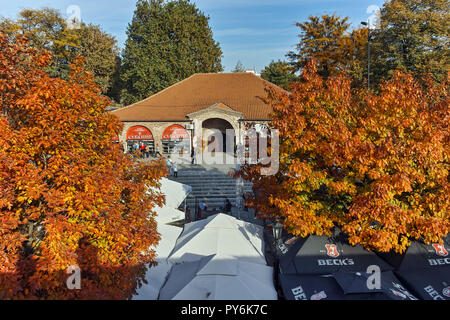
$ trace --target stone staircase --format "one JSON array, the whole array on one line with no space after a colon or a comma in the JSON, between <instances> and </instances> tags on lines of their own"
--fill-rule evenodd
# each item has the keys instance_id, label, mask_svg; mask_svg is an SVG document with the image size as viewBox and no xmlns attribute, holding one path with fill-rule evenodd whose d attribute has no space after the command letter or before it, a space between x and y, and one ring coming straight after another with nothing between
<instances>
[{"instance_id":1,"label":"stone staircase","mask_svg":"<svg viewBox=\"0 0 450 320\"><path fill-rule=\"evenodd\" d=\"M207 204L209 210L213 210L223 206L225 199L229 199L233 207L236 208L236 201L237 191L239 187L238 180L231 177L228 173L236 168L232 165L198 165L182 164L178 166L178 177L169 176L169 179L188 185L192 187L192 192L186 199L186 204L192 212L197 204L202 200ZM241 185L244 193L252 192L251 183L243 181Z\"/></svg>"}]
</instances>

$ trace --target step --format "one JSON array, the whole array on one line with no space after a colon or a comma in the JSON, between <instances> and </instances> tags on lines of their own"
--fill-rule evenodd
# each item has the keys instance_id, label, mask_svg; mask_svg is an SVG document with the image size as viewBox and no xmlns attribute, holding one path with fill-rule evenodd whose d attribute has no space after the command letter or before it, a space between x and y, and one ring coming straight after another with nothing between
<instances>
[{"instance_id":1,"label":"step","mask_svg":"<svg viewBox=\"0 0 450 320\"><path fill-rule=\"evenodd\" d=\"M236 186L191 186L192 188L192 192L198 192L196 193L203 192L225 192L236 191ZM244 186L244 188L242 189L252 191L252 189L253 188Z\"/></svg>"},{"instance_id":2,"label":"step","mask_svg":"<svg viewBox=\"0 0 450 320\"><path fill-rule=\"evenodd\" d=\"M230 178L232 177L220 176L207 176L209 175L201 176L183 176L178 174L177 178L173 176L168 176L169 179L173 179L175 181L239 181L238 179ZM250 181L243 180L241 181L245 181L250 184Z\"/></svg>"},{"instance_id":3,"label":"step","mask_svg":"<svg viewBox=\"0 0 450 320\"><path fill-rule=\"evenodd\" d=\"M236 194L232 194L214 195L206 195L202 194L204 195L199 195L195 197L197 200L198 201L202 201L200 200L207 201L219 201L223 202L226 199L232 199L236 199ZM185 201L191 203L197 201L193 199L194 200L187 200Z\"/></svg>"},{"instance_id":4,"label":"step","mask_svg":"<svg viewBox=\"0 0 450 320\"><path fill-rule=\"evenodd\" d=\"M254 185L250 183L245 183L239 184L238 182L234 181L221 181L201 180L200 179L195 181L177 180L171 180L173 181L187 185L194 187L195 186L206 186L210 187L214 186L221 187L229 187L242 185L242 186L251 188Z\"/></svg>"},{"instance_id":5,"label":"step","mask_svg":"<svg viewBox=\"0 0 450 320\"><path fill-rule=\"evenodd\" d=\"M236 194L231 195L231 193L229 196L221 195L215 195L207 196L209 195L204 195L194 198L195 197L190 197L186 199L187 204L188 203L192 203L196 201L199 202L203 200L203 201L210 202L222 202L222 204L225 199L229 199L231 202L235 202L236 200Z\"/></svg>"},{"instance_id":6,"label":"step","mask_svg":"<svg viewBox=\"0 0 450 320\"><path fill-rule=\"evenodd\" d=\"M186 184L193 186L193 185L222 186L238 186L240 182L234 181L217 181L205 180L200 179L195 181L177 180L171 180L179 183ZM248 183L242 183L242 185L251 187L254 184Z\"/></svg>"},{"instance_id":7,"label":"step","mask_svg":"<svg viewBox=\"0 0 450 320\"><path fill-rule=\"evenodd\" d=\"M201 202L199 201L216 202L220 201L222 202L226 199L228 199L233 202L236 201L236 194L232 194L228 195L202 195L200 196L187 198L186 201L187 202L191 203L196 201Z\"/></svg>"},{"instance_id":8,"label":"step","mask_svg":"<svg viewBox=\"0 0 450 320\"><path fill-rule=\"evenodd\" d=\"M191 196L195 196L198 197L202 195L224 195L237 194L238 191L235 189L229 189L227 190L192 190L190 193ZM252 190L250 189L243 189L244 192L252 192Z\"/></svg>"},{"instance_id":9,"label":"step","mask_svg":"<svg viewBox=\"0 0 450 320\"><path fill-rule=\"evenodd\" d=\"M180 180L178 179L189 180L205 179L210 180L225 180L234 181L239 180L232 177L223 175L183 175L179 173L177 177L173 176L169 176L168 178L175 179Z\"/></svg>"},{"instance_id":10,"label":"step","mask_svg":"<svg viewBox=\"0 0 450 320\"><path fill-rule=\"evenodd\" d=\"M192 187L191 193L225 193L236 192L237 188L233 187L225 187L227 188L221 187L212 187L208 188L196 187ZM246 189L244 186L243 190L247 192L251 192L252 190L252 188L247 187Z\"/></svg>"},{"instance_id":11,"label":"step","mask_svg":"<svg viewBox=\"0 0 450 320\"><path fill-rule=\"evenodd\" d=\"M212 189L217 190L236 189L236 188L241 187L245 189L252 189L252 185L247 185L245 184L241 186L238 185L233 183L219 183L215 184L209 183L204 183L201 182L197 183L182 183L189 186L196 190L208 190Z\"/></svg>"},{"instance_id":12,"label":"step","mask_svg":"<svg viewBox=\"0 0 450 320\"><path fill-rule=\"evenodd\" d=\"M205 199L218 199L223 198L221 199L228 198L236 198L237 194L235 193L224 193L220 194L216 193L206 194L207 193L199 194L192 194L191 192L190 197L187 198L187 201L195 201L193 200L189 200L192 199L197 198L198 200Z\"/></svg>"},{"instance_id":13,"label":"step","mask_svg":"<svg viewBox=\"0 0 450 320\"><path fill-rule=\"evenodd\" d=\"M168 176L170 180L188 185L192 187L192 191L186 199L184 204L192 210L203 200L207 205L209 209L216 209L223 206L226 198L228 199L236 211L236 197L238 188L242 186L243 193L252 192L252 183L248 181L242 181L239 186L239 180L229 175L229 173L234 171L235 167L227 165L196 166L190 165L178 165L178 177Z\"/></svg>"},{"instance_id":14,"label":"step","mask_svg":"<svg viewBox=\"0 0 450 320\"><path fill-rule=\"evenodd\" d=\"M167 177L175 181L182 181L180 180L187 181L202 181L206 180L211 181L238 181L238 179L235 179L231 177L221 176L207 176L209 175L201 176L185 176L178 174L178 176L177 177L171 176ZM250 181L242 180L246 183L251 183Z\"/></svg>"},{"instance_id":15,"label":"step","mask_svg":"<svg viewBox=\"0 0 450 320\"><path fill-rule=\"evenodd\" d=\"M220 208L224 206L224 201L220 201L222 202L206 202L208 208L211 209L216 209ZM191 211L195 209L196 204L194 203L188 203L187 202L186 207L188 207L192 210ZM232 207L236 208L236 204L230 201ZM198 207L198 204L197 205Z\"/></svg>"}]
</instances>

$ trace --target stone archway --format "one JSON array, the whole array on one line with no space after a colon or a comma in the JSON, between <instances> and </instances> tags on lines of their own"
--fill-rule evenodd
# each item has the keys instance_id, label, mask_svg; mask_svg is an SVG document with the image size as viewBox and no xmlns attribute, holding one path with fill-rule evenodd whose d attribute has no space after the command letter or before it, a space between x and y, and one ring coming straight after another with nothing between
<instances>
[{"instance_id":1,"label":"stone archway","mask_svg":"<svg viewBox=\"0 0 450 320\"><path fill-rule=\"evenodd\" d=\"M215 142L215 136L212 134L218 130L222 135L222 140L221 138L222 146L221 151L225 153L228 146L228 152L234 154L236 142L235 135L235 130L231 123L221 118L210 118L202 121L202 129L203 145L202 147L204 150ZM233 144L234 145L230 146L226 145L229 144L231 139L227 137L227 130L232 130L233 134Z\"/></svg>"},{"instance_id":2,"label":"stone archway","mask_svg":"<svg viewBox=\"0 0 450 320\"><path fill-rule=\"evenodd\" d=\"M150 153L154 153L154 138L152 132L145 126L139 125L135 125L127 129L126 134L126 149L125 149L127 153L131 153L135 147L136 143L138 145L142 143L149 146Z\"/></svg>"},{"instance_id":3,"label":"stone archway","mask_svg":"<svg viewBox=\"0 0 450 320\"><path fill-rule=\"evenodd\" d=\"M182 126L177 124L172 124L166 128L163 132L161 142L162 140L162 149L163 153L168 154L172 153L176 147L181 154L185 153L190 154L190 136L186 129Z\"/></svg>"}]
</instances>

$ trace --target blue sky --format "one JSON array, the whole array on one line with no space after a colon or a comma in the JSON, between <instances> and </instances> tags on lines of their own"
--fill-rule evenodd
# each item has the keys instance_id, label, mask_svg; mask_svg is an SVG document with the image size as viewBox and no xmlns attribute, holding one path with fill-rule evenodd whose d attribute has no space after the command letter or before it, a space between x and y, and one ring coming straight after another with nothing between
<instances>
[{"instance_id":1,"label":"blue sky","mask_svg":"<svg viewBox=\"0 0 450 320\"><path fill-rule=\"evenodd\" d=\"M192 0L202 12L210 17L210 25L213 31L214 39L219 42L223 52L222 63L226 72L231 71L239 59L245 67L254 69L258 72L273 60L284 59L287 52L294 49L298 39L299 28L295 26L295 22L303 22L311 15L331 14L335 13L341 16L349 16L353 26L357 26L362 21L367 21L373 14L373 8L382 7L384 0ZM73 4L80 8L81 19L85 22L99 25L107 32L115 36L121 49L125 41L127 25L131 21L135 7L135 0L15 0L0 0L0 17L15 18L20 9L50 7L58 9L67 18L73 13L66 10Z\"/></svg>"}]
</instances>

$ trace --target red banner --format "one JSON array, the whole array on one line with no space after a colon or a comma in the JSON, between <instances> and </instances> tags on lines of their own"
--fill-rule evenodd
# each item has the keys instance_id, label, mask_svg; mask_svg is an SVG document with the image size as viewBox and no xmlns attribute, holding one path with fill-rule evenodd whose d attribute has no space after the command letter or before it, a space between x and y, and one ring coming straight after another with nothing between
<instances>
[{"instance_id":1,"label":"red banner","mask_svg":"<svg viewBox=\"0 0 450 320\"><path fill-rule=\"evenodd\" d=\"M150 130L147 128L143 126L132 126L127 132L127 140L153 140L153 136Z\"/></svg>"},{"instance_id":2,"label":"red banner","mask_svg":"<svg viewBox=\"0 0 450 320\"><path fill-rule=\"evenodd\" d=\"M163 140L172 140L189 139L189 135L185 128L179 125L171 125L164 130L162 137Z\"/></svg>"}]
</instances>

